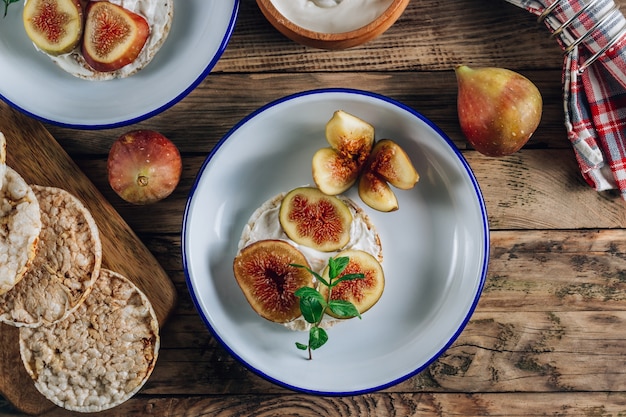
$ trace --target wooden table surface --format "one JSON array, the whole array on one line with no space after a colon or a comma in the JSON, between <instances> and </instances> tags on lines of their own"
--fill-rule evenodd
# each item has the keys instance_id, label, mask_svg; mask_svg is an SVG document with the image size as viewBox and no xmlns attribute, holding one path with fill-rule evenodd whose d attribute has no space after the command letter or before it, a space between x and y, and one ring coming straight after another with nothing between
<instances>
[{"instance_id":1,"label":"wooden table surface","mask_svg":"<svg viewBox=\"0 0 626 417\"><path fill-rule=\"evenodd\" d=\"M97 131L82 131L45 125L147 246L174 281L179 296L178 305L163 329L160 357L151 379L135 397L118 407L98 415L217 416L529 416L626 416L626 208L615 192L595 193L582 179L564 129L561 80L562 53L546 28L527 12L501 0L413 0L397 23L379 38L359 47L342 51L322 51L301 46L285 38L266 22L253 0L242 0L236 27L226 51L212 73L179 104L148 120L129 127ZM425 371L393 387L370 394L345 397L320 397L293 392L260 378L235 361L210 334L194 308L186 286L181 258L181 222L188 192L202 162L220 138L241 119L264 104L291 93L323 87L344 87L365 89L391 97L419 111L446 132L467 159L478 180L486 202L491 233L490 266L483 294L471 321L453 345ZM542 123L528 144L519 153L499 159L482 156L468 146L457 123L455 65L507 67L528 76L539 88L545 101ZM111 143L122 131L138 127L156 129L173 139L185 157L182 182L171 197L148 208L125 204L110 190L106 178L106 158ZM21 415L7 403L0 405L0 415ZM46 416L66 416L66 411L54 407Z\"/></svg>"}]
</instances>

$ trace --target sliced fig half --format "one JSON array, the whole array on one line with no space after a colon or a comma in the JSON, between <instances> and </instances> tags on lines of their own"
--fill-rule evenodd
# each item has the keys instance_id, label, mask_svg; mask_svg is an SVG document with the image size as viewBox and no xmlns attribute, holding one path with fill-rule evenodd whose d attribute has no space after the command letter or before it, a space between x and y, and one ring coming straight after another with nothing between
<instances>
[{"instance_id":1,"label":"sliced fig half","mask_svg":"<svg viewBox=\"0 0 626 417\"><path fill-rule=\"evenodd\" d=\"M307 260L299 250L287 242L279 240L262 240L251 244L241 250L234 260L233 267L235 278L251 307L262 317L273 322L282 323L290 322L301 315L298 298L294 295L295 291L302 287L314 287L312 275L306 269L291 266L295 264L309 267Z\"/></svg>"},{"instance_id":2,"label":"sliced fig half","mask_svg":"<svg viewBox=\"0 0 626 417\"><path fill-rule=\"evenodd\" d=\"M384 273L381 265L377 259L367 252L359 250L348 250L340 253L335 257L349 257L349 263L339 277L349 274L357 274L362 273L365 277L361 279L346 280L341 282L332 288L330 300L339 300L348 301L355 305L360 314L364 313L377 303L382 295L384 289L385 283ZM326 298L328 294L328 287L322 286L319 292ZM325 279L329 279L329 269L327 266L322 275ZM327 311L331 316L339 318L332 313L332 311Z\"/></svg>"},{"instance_id":3,"label":"sliced fig half","mask_svg":"<svg viewBox=\"0 0 626 417\"><path fill-rule=\"evenodd\" d=\"M279 212L279 221L287 236L297 243L325 252L335 251L341 249L350 241L350 228L353 218L348 206L336 197L326 194L314 187L299 187L288 192L282 200Z\"/></svg>"},{"instance_id":4,"label":"sliced fig half","mask_svg":"<svg viewBox=\"0 0 626 417\"><path fill-rule=\"evenodd\" d=\"M85 60L94 70L102 72L115 71L131 63L137 58L144 46L150 34L150 25L144 17L120 6L106 1L92 1L87 4L85 30L82 46L82 53Z\"/></svg>"},{"instance_id":5,"label":"sliced fig half","mask_svg":"<svg viewBox=\"0 0 626 417\"><path fill-rule=\"evenodd\" d=\"M406 190L411 188L416 184L419 179L419 175L405 151L395 142L389 139L382 139L375 144L365 169L367 169L375 172L393 186L400 189Z\"/></svg>"},{"instance_id":6,"label":"sliced fig half","mask_svg":"<svg viewBox=\"0 0 626 417\"><path fill-rule=\"evenodd\" d=\"M398 210L399 206L397 198L394 192L389 185L386 180L373 171L367 170L360 175L358 189L358 193L362 201L370 207L381 212L389 212Z\"/></svg>"},{"instance_id":7,"label":"sliced fig half","mask_svg":"<svg viewBox=\"0 0 626 417\"><path fill-rule=\"evenodd\" d=\"M83 30L83 11L80 0L27 0L24 5L22 16L25 30L27 35L37 48L51 55L55 56L70 52L79 44Z\"/></svg>"},{"instance_id":8,"label":"sliced fig half","mask_svg":"<svg viewBox=\"0 0 626 417\"><path fill-rule=\"evenodd\" d=\"M314 155L312 165L312 173L314 181L320 190L329 195L336 195L345 191L355 183L361 168L370 154L374 141L374 127L359 118L341 110L336 110L326 125L326 138L331 148L323 148Z\"/></svg>"}]
</instances>

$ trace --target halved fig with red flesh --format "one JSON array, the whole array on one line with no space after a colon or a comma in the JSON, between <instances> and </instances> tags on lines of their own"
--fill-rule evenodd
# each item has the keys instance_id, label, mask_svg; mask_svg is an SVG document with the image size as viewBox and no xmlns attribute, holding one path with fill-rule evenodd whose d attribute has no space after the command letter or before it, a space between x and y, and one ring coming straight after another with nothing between
<instances>
[{"instance_id":1,"label":"halved fig with red flesh","mask_svg":"<svg viewBox=\"0 0 626 417\"><path fill-rule=\"evenodd\" d=\"M273 322L282 323L290 322L301 315L299 300L293 293L303 286L314 287L312 275L305 269L292 266L294 264L310 267L303 254L289 243L279 240L262 240L251 244L241 250L234 260L233 267L235 278L251 307L262 317Z\"/></svg>"},{"instance_id":2,"label":"halved fig with red flesh","mask_svg":"<svg viewBox=\"0 0 626 417\"><path fill-rule=\"evenodd\" d=\"M382 139L375 144L365 169L375 172L393 186L404 190L412 188L419 179L419 175L413 165L409 157L403 149L395 142L389 139Z\"/></svg>"},{"instance_id":3,"label":"halved fig with red flesh","mask_svg":"<svg viewBox=\"0 0 626 417\"><path fill-rule=\"evenodd\" d=\"M327 195L315 187L299 187L286 194L281 203L279 214L279 221L287 236L297 243L325 252L339 250L349 242L350 236L350 228L353 217L348 206L336 197Z\"/></svg>"},{"instance_id":4,"label":"halved fig with red flesh","mask_svg":"<svg viewBox=\"0 0 626 417\"><path fill-rule=\"evenodd\" d=\"M360 170L370 154L374 141L374 129L372 125L342 110L337 110L326 124L326 138L331 147L320 150L313 156L312 171L314 181L320 190L329 195L336 195L345 191L353 185L357 178Z\"/></svg>"},{"instance_id":5,"label":"halved fig with red flesh","mask_svg":"<svg viewBox=\"0 0 626 417\"><path fill-rule=\"evenodd\" d=\"M382 212L389 212L398 210L399 206L397 198L394 192L389 185L386 180L381 177L376 173L369 170L364 171L359 178L358 193L362 201L372 208Z\"/></svg>"},{"instance_id":6,"label":"halved fig with red flesh","mask_svg":"<svg viewBox=\"0 0 626 417\"><path fill-rule=\"evenodd\" d=\"M83 10L79 0L29 0L25 2L22 16L25 30L27 35L38 49L55 56L70 52L79 44L83 30Z\"/></svg>"},{"instance_id":7,"label":"halved fig with red flesh","mask_svg":"<svg viewBox=\"0 0 626 417\"><path fill-rule=\"evenodd\" d=\"M363 274L365 278L359 279L346 280L341 282L331 289L330 300L338 300L349 301L356 307L360 314L364 313L377 303L381 297L384 289L385 283L384 273L381 265L378 260L368 253L360 250L347 250L336 255L336 257L349 257L349 263L343 271L337 278L349 274ZM326 298L329 290L327 286L320 287L320 293ZM329 278L329 267L326 267L322 275L327 281ZM339 318L330 311L327 312L332 316Z\"/></svg>"},{"instance_id":8,"label":"halved fig with red flesh","mask_svg":"<svg viewBox=\"0 0 626 417\"><path fill-rule=\"evenodd\" d=\"M86 14L85 32L83 38L82 53L85 60L94 70L102 72L115 71L131 63L138 57L150 34L150 27L146 19L142 16L115 4L104 1L92 1L87 5Z\"/></svg>"}]
</instances>

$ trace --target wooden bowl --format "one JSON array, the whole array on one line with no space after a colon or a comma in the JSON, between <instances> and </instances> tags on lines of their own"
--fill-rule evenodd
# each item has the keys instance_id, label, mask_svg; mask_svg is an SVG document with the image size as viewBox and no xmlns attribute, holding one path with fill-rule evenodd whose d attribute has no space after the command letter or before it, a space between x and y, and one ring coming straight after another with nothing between
<instances>
[{"instance_id":1,"label":"wooden bowl","mask_svg":"<svg viewBox=\"0 0 626 417\"><path fill-rule=\"evenodd\" d=\"M393 25L398 18L402 15L410 0L394 0L386 10L377 18L364 26L354 30L340 33L328 33L318 32L304 28L296 24L287 18L277 10L271 0L257 0L257 4L266 19L281 33L295 42L308 46L321 49L336 50L345 49L360 45L380 35Z\"/></svg>"}]
</instances>

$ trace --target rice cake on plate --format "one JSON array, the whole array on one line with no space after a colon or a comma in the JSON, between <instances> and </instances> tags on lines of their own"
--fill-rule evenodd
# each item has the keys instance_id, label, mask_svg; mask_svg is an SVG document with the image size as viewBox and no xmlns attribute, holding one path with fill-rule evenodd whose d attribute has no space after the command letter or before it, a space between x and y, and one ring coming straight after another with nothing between
<instances>
[{"instance_id":1,"label":"rice cake on plate","mask_svg":"<svg viewBox=\"0 0 626 417\"><path fill-rule=\"evenodd\" d=\"M174 0L108 0L110 2L142 16L146 19L150 27L150 34L138 57L131 63L115 71L105 72L96 71L87 63L83 57L80 44L70 53L54 56L46 53L60 68L76 77L89 80L101 81L128 77L138 72L149 64L163 45L169 34L173 20L174 10Z\"/></svg>"},{"instance_id":2,"label":"rice cake on plate","mask_svg":"<svg viewBox=\"0 0 626 417\"><path fill-rule=\"evenodd\" d=\"M35 258L38 240L42 226L39 203L32 189L19 174L3 162L0 171L4 173L0 187L0 234L0 294L5 294L21 281ZM2 143L2 157L5 157L5 145ZM4 142L4 135L1 140Z\"/></svg>"},{"instance_id":3,"label":"rice cake on plate","mask_svg":"<svg viewBox=\"0 0 626 417\"><path fill-rule=\"evenodd\" d=\"M33 379L36 387L44 396L57 405L71 411L94 412L105 410L118 405L130 398L145 384L154 369L160 345L159 325L155 312L148 298L126 277L107 269L102 269L96 284L83 304L64 320L50 326L41 326L37 328L20 327L20 353L26 369Z\"/></svg>"},{"instance_id":4,"label":"rice cake on plate","mask_svg":"<svg viewBox=\"0 0 626 417\"><path fill-rule=\"evenodd\" d=\"M99 274L102 260L102 247L98 229L94 219L86 207L74 195L60 188L32 185L31 187L39 204L42 226L37 247L37 253L23 279L8 292L0 296L0 321L15 326L37 327L43 324L52 324L66 317L84 301Z\"/></svg>"}]
</instances>

